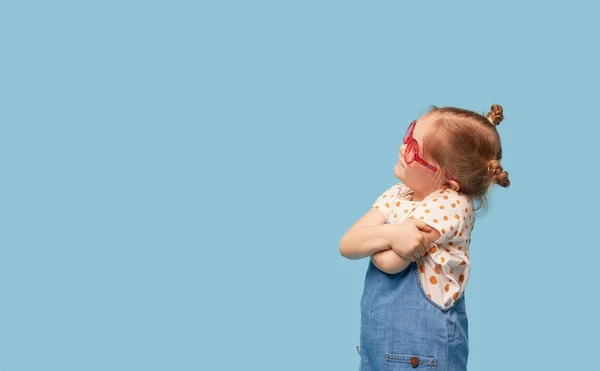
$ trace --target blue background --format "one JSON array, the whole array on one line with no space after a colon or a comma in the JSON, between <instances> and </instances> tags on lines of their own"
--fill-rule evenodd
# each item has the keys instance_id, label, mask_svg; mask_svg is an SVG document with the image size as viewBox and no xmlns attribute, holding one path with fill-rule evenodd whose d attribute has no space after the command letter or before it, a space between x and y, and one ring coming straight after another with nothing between
<instances>
[{"instance_id":1,"label":"blue background","mask_svg":"<svg viewBox=\"0 0 600 371\"><path fill-rule=\"evenodd\" d=\"M586 2L222 1L53 1L1 1L0 6L0 160L2 174L0 216L0 371L59 370L358 370L359 304L368 259L350 261L339 254L340 238L381 193L397 181L393 173L401 138L409 122L423 114L428 105L463 107L485 114L494 102L505 107L505 119L499 127L504 149L503 166L510 173L511 188L493 188L489 213L479 217L471 245L472 271L466 293L470 326L469 370L542 370L589 369L594 364L599 326L597 311L597 231L598 64L598 9Z\"/></svg>"}]
</instances>

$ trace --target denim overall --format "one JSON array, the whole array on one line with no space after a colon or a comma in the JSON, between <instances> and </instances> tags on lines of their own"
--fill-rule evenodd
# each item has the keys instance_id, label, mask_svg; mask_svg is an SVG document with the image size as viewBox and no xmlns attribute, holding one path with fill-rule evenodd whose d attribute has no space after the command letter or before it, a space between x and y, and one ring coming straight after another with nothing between
<instances>
[{"instance_id":1,"label":"denim overall","mask_svg":"<svg viewBox=\"0 0 600 371\"><path fill-rule=\"evenodd\" d=\"M379 270L370 260L366 275L364 289L361 300L361 318L360 345L357 349L360 357L359 371L423 370L461 371L466 370L469 350L468 343L468 325L464 294L448 308L443 308L429 298L422 289L417 261L412 263L400 273L388 274Z\"/></svg>"}]
</instances>

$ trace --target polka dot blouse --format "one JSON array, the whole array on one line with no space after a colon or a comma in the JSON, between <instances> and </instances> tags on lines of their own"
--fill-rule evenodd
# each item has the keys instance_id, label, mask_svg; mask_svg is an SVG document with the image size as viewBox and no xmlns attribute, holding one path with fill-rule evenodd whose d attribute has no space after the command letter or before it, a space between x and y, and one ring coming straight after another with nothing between
<instances>
[{"instance_id":1,"label":"polka dot blouse","mask_svg":"<svg viewBox=\"0 0 600 371\"><path fill-rule=\"evenodd\" d=\"M407 218L412 218L420 220L438 230L441 234L440 238L430 245L430 249L424 256L417 260L420 273L421 283L424 291L430 299L442 307L448 307L462 295L468 280L470 269L470 260L468 256L471 232L474 226L475 218L475 213L472 200L461 193L451 190L444 191L440 190L434 192L421 201L412 202L413 191L401 182L386 190L372 205L382 212L386 219L386 223L400 224Z\"/></svg>"}]
</instances>

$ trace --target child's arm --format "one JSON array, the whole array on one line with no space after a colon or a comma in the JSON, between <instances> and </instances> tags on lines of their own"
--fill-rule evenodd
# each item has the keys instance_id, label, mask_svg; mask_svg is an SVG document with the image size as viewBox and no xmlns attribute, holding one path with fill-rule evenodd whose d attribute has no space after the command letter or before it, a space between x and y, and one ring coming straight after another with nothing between
<instances>
[{"instance_id":1,"label":"child's arm","mask_svg":"<svg viewBox=\"0 0 600 371\"><path fill-rule=\"evenodd\" d=\"M403 271L406 267L410 265L411 261L402 257L398 255L391 249L383 250L377 252L371 256L371 260L376 267L380 270L386 273L391 274L395 274Z\"/></svg>"},{"instance_id":2,"label":"child's arm","mask_svg":"<svg viewBox=\"0 0 600 371\"><path fill-rule=\"evenodd\" d=\"M390 245L388 236L390 231L389 224L385 224L386 220L384 215L377 208L371 208L368 212L361 217L341 238L339 249L342 256L352 260L360 259L371 255L381 250L389 249Z\"/></svg>"},{"instance_id":3,"label":"child's arm","mask_svg":"<svg viewBox=\"0 0 600 371\"><path fill-rule=\"evenodd\" d=\"M404 270L412 261L399 255L394 250L390 248L391 249L379 251L371 256L372 262L382 271L389 274L395 274ZM428 245L437 240L440 236L440 232L434 228L426 224L429 228L419 231L424 237ZM419 223L417 220L407 219L402 223Z\"/></svg>"},{"instance_id":4,"label":"child's arm","mask_svg":"<svg viewBox=\"0 0 600 371\"><path fill-rule=\"evenodd\" d=\"M391 248L389 241L391 235L394 231L386 224L390 211L390 204L393 198L399 195L406 197L411 190L398 182L385 191L372 205L372 208L359 219L344 235L341 240L339 249L341 255L349 259L360 259L371 255L379 251Z\"/></svg>"}]
</instances>

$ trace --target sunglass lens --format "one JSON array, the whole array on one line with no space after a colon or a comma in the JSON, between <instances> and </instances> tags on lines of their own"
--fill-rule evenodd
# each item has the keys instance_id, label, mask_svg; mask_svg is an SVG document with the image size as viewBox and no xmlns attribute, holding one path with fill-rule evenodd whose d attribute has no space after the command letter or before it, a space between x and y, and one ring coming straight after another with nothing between
<instances>
[{"instance_id":1,"label":"sunglass lens","mask_svg":"<svg viewBox=\"0 0 600 371\"><path fill-rule=\"evenodd\" d=\"M407 164L409 164L413 162L414 158L414 152L416 147L415 146L416 142L413 140L414 141L410 141L406 147L404 155L405 160Z\"/></svg>"},{"instance_id":2,"label":"sunglass lens","mask_svg":"<svg viewBox=\"0 0 600 371\"><path fill-rule=\"evenodd\" d=\"M408 128L405 134L403 142L405 144L409 141L411 134L412 128L414 125L415 124L411 123Z\"/></svg>"}]
</instances>

